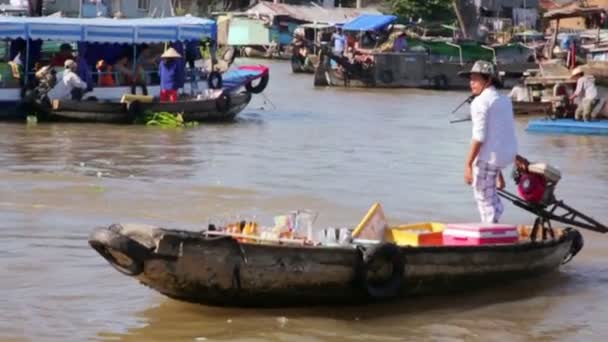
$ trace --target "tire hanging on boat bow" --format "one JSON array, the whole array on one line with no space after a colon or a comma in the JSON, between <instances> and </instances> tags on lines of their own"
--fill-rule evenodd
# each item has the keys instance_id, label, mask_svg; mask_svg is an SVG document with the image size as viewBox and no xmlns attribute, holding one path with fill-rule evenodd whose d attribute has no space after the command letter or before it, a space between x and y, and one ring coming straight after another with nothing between
<instances>
[{"instance_id":1,"label":"tire hanging on boat bow","mask_svg":"<svg viewBox=\"0 0 608 342\"><path fill-rule=\"evenodd\" d=\"M269 79L269 75L265 74L260 78L260 82L255 86L253 86L253 81L248 82L245 86L246 90L251 93L256 94L258 94L262 92L266 87L268 83Z\"/></svg>"},{"instance_id":2,"label":"tire hanging on boat bow","mask_svg":"<svg viewBox=\"0 0 608 342\"><path fill-rule=\"evenodd\" d=\"M218 71L212 71L208 76L207 83L208 81L208 87L211 89L221 89L223 85L223 81L222 76Z\"/></svg>"},{"instance_id":3,"label":"tire hanging on boat bow","mask_svg":"<svg viewBox=\"0 0 608 342\"><path fill-rule=\"evenodd\" d=\"M582 249L584 245L584 241L582 235L579 231L569 227L564 230L564 234L573 234L572 243L570 249L568 253L562 261L562 264L565 264L571 261L578 253Z\"/></svg>"},{"instance_id":4,"label":"tire hanging on boat bow","mask_svg":"<svg viewBox=\"0 0 608 342\"><path fill-rule=\"evenodd\" d=\"M90 246L94 249L119 272L129 276L136 276L142 273L144 269L144 262L151 254L150 250L143 245L131 238L115 231L118 227L113 226L108 229L104 228L95 231L89 242Z\"/></svg>"},{"instance_id":5,"label":"tire hanging on boat bow","mask_svg":"<svg viewBox=\"0 0 608 342\"><path fill-rule=\"evenodd\" d=\"M383 243L362 251L362 262L358 273L360 278L360 285L365 289L369 296L379 299L396 297L401 291L405 269L405 261L400 249L398 246L392 243ZM391 266L391 272L389 277L384 279L370 279L370 272L374 272L377 264L381 264L380 269L387 264Z\"/></svg>"}]
</instances>

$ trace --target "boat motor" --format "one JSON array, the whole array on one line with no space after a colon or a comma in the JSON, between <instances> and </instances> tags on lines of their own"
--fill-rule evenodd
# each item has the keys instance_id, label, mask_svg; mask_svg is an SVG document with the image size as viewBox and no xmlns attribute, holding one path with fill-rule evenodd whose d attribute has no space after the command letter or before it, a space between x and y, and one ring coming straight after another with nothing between
<instances>
[{"instance_id":1,"label":"boat motor","mask_svg":"<svg viewBox=\"0 0 608 342\"><path fill-rule=\"evenodd\" d=\"M546 164L538 163L530 164L524 170L518 169L514 170L513 177L517 186L519 196L526 201L535 204L548 205L556 201L554 194L555 187L561 178L561 172L556 168Z\"/></svg>"},{"instance_id":2,"label":"boat motor","mask_svg":"<svg viewBox=\"0 0 608 342\"><path fill-rule=\"evenodd\" d=\"M546 239L547 235L554 237L551 221L559 222L571 226L590 230L601 233L608 233L608 227L557 199L555 195L555 187L562 177L559 169L544 163L530 163L521 157L517 162L512 175L517 187L517 195L509 192L504 189L498 190L498 194L511 202L516 206L529 212L536 216L531 235L532 240L535 241L538 231L542 231L542 240Z\"/></svg>"}]
</instances>

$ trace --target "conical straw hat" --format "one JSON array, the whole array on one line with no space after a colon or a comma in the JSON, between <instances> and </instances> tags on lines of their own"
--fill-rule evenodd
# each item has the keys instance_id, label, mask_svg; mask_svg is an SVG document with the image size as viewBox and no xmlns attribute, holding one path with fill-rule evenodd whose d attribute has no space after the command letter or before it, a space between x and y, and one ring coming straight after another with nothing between
<instances>
[{"instance_id":1,"label":"conical straw hat","mask_svg":"<svg viewBox=\"0 0 608 342\"><path fill-rule=\"evenodd\" d=\"M181 55L173 48L168 48L161 56L161 58L181 58Z\"/></svg>"}]
</instances>

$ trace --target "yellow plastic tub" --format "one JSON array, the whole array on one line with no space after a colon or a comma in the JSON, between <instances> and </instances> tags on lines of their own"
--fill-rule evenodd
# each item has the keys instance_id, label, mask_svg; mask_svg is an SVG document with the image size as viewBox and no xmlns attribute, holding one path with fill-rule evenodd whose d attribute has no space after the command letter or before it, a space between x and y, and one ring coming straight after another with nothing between
<instances>
[{"instance_id":1,"label":"yellow plastic tub","mask_svg":"<svg viewBox=\"0 0 608 342\"><path fill-rule=\"evenodd\" d=\"M149 103L153 102L153 96L149 95L129 94L123 94L120 101L122 103L129 103L135 101L139 101L143 103Z\"/></svg>"},{"instance_id":2,"label":"yellow plastic tub","mask_svg":"<svg viewBox=\"0 0 608 342\"><path fill-rule=\"evenodd\" d=\"M385 241L392 242L400 246L427 246L442 245L442 233L444 229L444 224L433 222L424 222L420 223L416 223L396 226L388 228L385 232Z\"/></svg>"}]
</instances>

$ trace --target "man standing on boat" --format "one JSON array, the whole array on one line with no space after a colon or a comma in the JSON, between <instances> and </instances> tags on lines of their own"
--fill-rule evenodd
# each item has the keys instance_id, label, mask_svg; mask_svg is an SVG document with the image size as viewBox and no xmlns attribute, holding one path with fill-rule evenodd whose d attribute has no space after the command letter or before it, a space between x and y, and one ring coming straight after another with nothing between
<instances>
[{"instance_id":1,"label":"man standing on boat","mask_svg":"<svg viewBox=\"0 0 608 342\"><path fill-rule=\"evenodd\" d=\"M74 60L69 59L64 62L65 69L60 79L55 86L51 89L47 95L50 101L56 100L71 99L80 100L82 96L87 88L87 84L76 74L77 64Z\"/></svg>"},{"instance_id":2,"label":"man standing on boat","mask_svg":"<svg viewBox=\"0 0 608 342\"><path fill-rule=\"evenodd\" d=\"M517 144L514 117L511 99L499 93L496 88L497 79L494 65L486 61L477 61L469 72L461 72L459 75L470 78L470 86L474 99L471 105L472 139L468 154L466 159L464 177L466 183L473 186L474 194L482 222L489 223L497 223L503 212L503 207L496 189L503 189L505 184L501 170L515 161L517 154Z\"/></svg>"},{"instance_id":3,"label":"man standing on boat","mask_svg":"<svg viewBox=\"0 0 608 342\"><path fill-rule=\"evenodd\" d=\"M332 37L333 43L333 54L339 57L342 57L344 53L346 44L346 39L344 35L343 36L342 28L338 27Z\"/></svg>"},{"instance_id":4,"label":"man standing on boat","mask_svg":"<svg viewBox=\"0 0 608 342\"><path fill-rule=\"evenodd\" d=\"M578 97L582 97L575 111L575 120L580 120L589 121L591 118L592 111L599 101L594 77L589 75L585 75L581 67L576 67L572 72L572 76L576 81L576 87L575 92L571 95L570 100L573 101Z\"/></svg>"}]
</instances>

